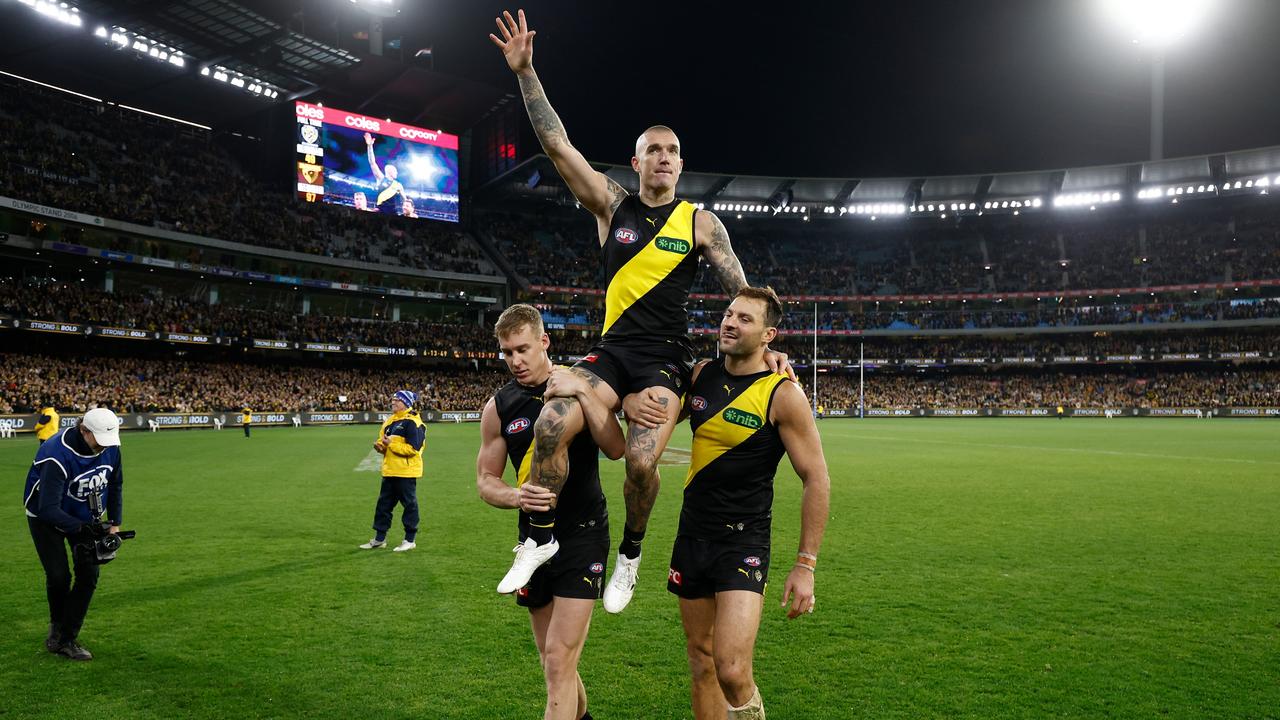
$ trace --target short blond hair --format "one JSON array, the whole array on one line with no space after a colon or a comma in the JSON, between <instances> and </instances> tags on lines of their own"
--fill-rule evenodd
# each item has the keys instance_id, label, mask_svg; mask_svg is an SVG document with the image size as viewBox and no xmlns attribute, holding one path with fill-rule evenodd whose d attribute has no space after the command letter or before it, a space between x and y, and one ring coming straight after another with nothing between
<instances>
[{"instance_id":1,"label":"short blond hair","mask_svg":"<svg viewBox=\"0 0 1280 720\"><path fill-rule=\"evenodd\" d=\"M495 337L500 340L510 336L526 326L532 329L536 336L541 336L545 331L543 321L539 311L531 305L521 303L513 305L504 310L495 324L494 333Z\"/></svg>"}]
</instances>

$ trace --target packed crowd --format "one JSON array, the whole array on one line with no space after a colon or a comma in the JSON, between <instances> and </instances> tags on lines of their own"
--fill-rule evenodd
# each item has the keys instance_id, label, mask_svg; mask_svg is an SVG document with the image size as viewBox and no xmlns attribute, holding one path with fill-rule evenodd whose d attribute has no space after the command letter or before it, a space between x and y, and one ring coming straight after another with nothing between
<instances>
[{"instance_id":1,"label":"packed crowd","mask_svg":"<svg viewBox=\"0 0 1280 720\"><path fill-rule=\"evenodd\" d=\"M487 398L510 377L499 371L440 370L425 368L387 370L324 368L285 365L92 357L71 358L7 353L0 355L0 414L33 412L49 404L64 411L81 412L95 406L106 406L118 412L234 412L246 407L265 412L388 409L392 392L406 387L420 393L419 407L443 410L480 410Z\"/></svg>"},{"instance_id":2,"label":"packed crowd","mask_svg":"<svg viewBox=\"0 0 1280 720\"><path fill-rule=\"evenodd\" d=\"M1028 407L1183 407L1280 406L1280 371L1234 369L1193 371L1141 370L1099 373L921 374L870 373L864 379L865 406L869 408ZM822 375L817 382L817 401L826 407L855 408L859 402L858 375Z\"/></svg>"},{"instance_id":3,"label":"packed crowd","mask_svg":"<svg viewBox=\"0 0 1280 720\"><path fill-rule=\"evenodd\" d=\"M1139 224L1122 220L1108 225L1037 222L991 218L978 225L928 228L916 222L905 229L867 228L846 224L724 218L749 282L771 285L782 294L884 295L983 292L1053 291L1068 289L1136 288L1175 284L1280 278L1280 212L1264 206L1241 209L1237 216L1210 220L1181 217ZM515 267L531 283L575 287L600 287L600 260L595 248L595 224L586 213L551 210L537 214L483 213L480 221ZM703 271L694 287L697 292L718 293L722 291L714 273Z\"/></svg>"},{"instance_id":4,"label":"packed crowd","mask_svg":"<svg viewBox=\"0 0 1280 720\"><path fill-rule=\"evenodd\" d=\"M0 174L0 194L74 211L235 242L400 267L492 275L498 273L471 237L442 223L364 213L320 203L306 203L255 180L242 171L229 152L208 133L157 120L125 110L35 89L23 82L0 80L0 117L7 129L0 137L0 148L12 171Z\"/></svg>"},{"instance_id":5,"label":"packed crowd","mask_svg":"<svg viewBox=\"0 0 1280 720\"><path fill-rule=\"evenodd\" d=\"M240 363L92 357L73 358L0 353L0 414L32 412L48 404L73 413L103 405L121 412L234 412L246 406L264 412L384 409L392 389L410 388L420 393L422 409L476 411L510 377L501 370L405 369L385 370ZM1280 370L1245 367L1201 369L1173 369L1148 366L1098 372L909 373L871 372L865 375L866 406L902 408L931 407L1171 407L1280 406ZM816 386L817 403L826 407L857 407L859 388L857 374L820 374ZM808 393L815 392L809 377L803 378Z\"/></svg>"},{"instance_id":6,"label":"packed crowd","mask_svg":"<svg viewBox=\"0 0 1280 720\"><path fill-rule=\"evenodd\" d=\"M208 301L168 295L155 290L133 293L109 293L77 283L48 283L0 278L0 313L20 318L95 324L152 331L199 333L217 337L372 345L450 351L489 349L492 345L491 333L475 324L449 324L326 316L221 304L211 306Z\"/></svg>"}]
</instances>

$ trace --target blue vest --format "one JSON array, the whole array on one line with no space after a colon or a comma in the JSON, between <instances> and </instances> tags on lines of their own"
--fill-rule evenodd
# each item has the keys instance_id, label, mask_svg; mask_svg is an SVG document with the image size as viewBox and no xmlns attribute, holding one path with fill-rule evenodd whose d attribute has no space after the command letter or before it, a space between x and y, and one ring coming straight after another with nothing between
<instances>
[{"instance_id":1,"label":"blue vest","mask_svg":"<svg viewBox=\"0 0 1280 720\"><path fill-rule=\"evenodd\" d=\"M62 493L60 507L68 515L82 522L96 521L90 510L89 500L91 495L98 494L102 508L107 508L110 500L108 484L111 479L119 476L121 469L121 458L118 446L107 447L97 454L83 454L90 452L79 436L79 428L74 427L63 430L41 444L27 476L24 494L24 504L28 517L38 517L41 476L48 464L56 465L65 480L65 488Z\"/></svg>"}]
</instances>

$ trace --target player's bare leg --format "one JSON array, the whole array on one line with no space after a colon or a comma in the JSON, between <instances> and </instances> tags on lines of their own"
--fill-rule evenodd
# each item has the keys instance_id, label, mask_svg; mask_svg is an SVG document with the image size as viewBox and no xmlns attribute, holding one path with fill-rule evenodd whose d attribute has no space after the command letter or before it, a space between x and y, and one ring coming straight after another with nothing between
<instances>
[{"instance_id":1,"label":"player's bare leg","mask_svg":"<svg viewBox=\"0 0 1280 720\"><path fill-rule=\"evenodd\" d=\"M686 647L691 679L692 708L695 720L723 720L728 705L717 678L714 657L714 635L716 606L715 597L692 599L680 599L680 611L686 638Z\"/></svg>"},{"instance_id":2,"label":"player's bare leg","mask_svg":"<svg viewBox=\"0 0 1280 720\"><path fill-rule=\"evenodd\" d=\"M668 408L666 421L657 428L648 428L635 424L629 426L625 455L626 465L626 477L623 490L626 509L626 519L623 538L613 572L604 593L604 608L611 613L621 612L630 601L637 580L640 557L640 544L647 530L647 524L660 488L660 477L658 463L673 433L679 417L679 400L674 391L664 387L654 387L644 391L654 395L658 403Z\"/></svg>"},{"instance_id":3,"label":"player's bare leg","mask_svg":"<svg viewBox=\"0 0 1280 720\"><path fill-rule=\"evenodd\" d=\"M544 720L579 720L587 711L587 696L577 669L588 631L595 600L557 597L547 606L531 610L530 617L546 680L547 698Z\"/></svg>"},{"instance_id":4,"label":"player's bare leg","mask_svg":"<svg viewBox=\"0 0 1280 720\"><path fill-rule=\"evenodd\" d=\"M527 482L545 488L558 496L568 478L568 448L574 437L585 429L585 421L580 404L575 399L555 398L547 401L534 425L535 436L530 471ZM516 557L511 568L497 586L497 592L503 594L514 592L527 584L537 568L554 557L559 547L554 538L555 501L550 511L530 513L530 535L516 550Z\"/></svg>"}]
</instances>

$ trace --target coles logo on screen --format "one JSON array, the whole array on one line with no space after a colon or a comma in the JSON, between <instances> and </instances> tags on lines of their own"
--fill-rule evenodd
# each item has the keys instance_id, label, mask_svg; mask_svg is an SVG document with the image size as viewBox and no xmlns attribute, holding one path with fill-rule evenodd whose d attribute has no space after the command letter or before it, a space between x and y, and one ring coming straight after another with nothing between
<instances>
[{"instance_id":1,"label":"coles logo on screen","mask_svg":"<svg viewBox=\"0 0 1280 720\"><path fill-rule=\"evenodd\" d=\"M381 131L381 126L379 122L368 117L356 115L346 115L344 119L344 123L349 126L372 131Z\"/></svg>"}]
</instances>

